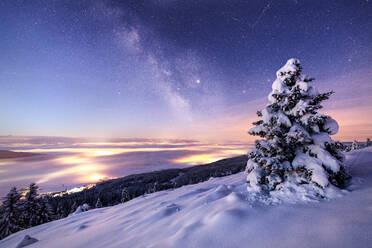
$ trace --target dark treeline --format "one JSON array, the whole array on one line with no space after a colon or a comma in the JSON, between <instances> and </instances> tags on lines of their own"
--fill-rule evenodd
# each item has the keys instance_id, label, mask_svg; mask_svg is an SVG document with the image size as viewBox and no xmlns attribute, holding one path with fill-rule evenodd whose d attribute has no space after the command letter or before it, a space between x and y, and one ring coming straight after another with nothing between
<instances>
[{"instance_id":1,"label":"dark treeline","mask_svg":"<svg viewBox=\"0 0 372 248\"><path fill-rule=\"evenodd\" d=\"M101 207L112 206L129 200L142 195L168 189L175 188L190 184L194 184L205 181L212 177L220 177L240 172L244 170L248 158L244 155L242 156L220 160L209 164L180 169L169 169L139 174L130 175L125 177L105 181L98 183L93 187L79 192L49 198L49 202L54 210L59 216L64 217L75 211L78 207L85 203L92 207Z\"/></svg>"},{"instance_id":2,"label":"dark treeline","mask_svg":"<svg viewBox=\"0 0 372 248\"><path fill-rule=\"evenodd\" d=\"M371 146L372 144L371 140L368 138L367 138L365 143L361 142L359 142L356 140L350 143L344 143L344 151L348 152L353 151L359 149L360 149Z\"/></svg>"},{"instance_id":3,"label":"dark treeline","mask_svg":"<svg viewBox=\"0 0 372 248\"><path fill-rule=\"evenodd\" d=\"M87 204L91 208L97 208L116 205L142 195L155 192L179 187L190 184L194 184L202 182L214 177L221 177L237 173L244 170L247 162L247 155L220 160L209 164L180 169L170 169L126 176L126 177L103 181L88 189L69 194L63 194L53 197L49 195L39 195L37 186L33 183L21 194L16 188L12 188L8 194L3 200L3 204L0 208L0 239L18 231L53 220L63 218L76 211L78 212L87 210Z\"/></svg>"},{"instance_id":4,"label":"dark treeline","mask_svg":"<svg viewBox=\"0 0 372 248\"><path fill-rule=\"evenodd\" d=\"M20 230L27 229L27 228L45 223L57 218L49 202L49 197L41 197L38 193L38 187L35 183L31 183L28 188L19 192L14 186L4 198L2 206L0 208L0 240L7 236Z\"/></svg>"}]
</instances>

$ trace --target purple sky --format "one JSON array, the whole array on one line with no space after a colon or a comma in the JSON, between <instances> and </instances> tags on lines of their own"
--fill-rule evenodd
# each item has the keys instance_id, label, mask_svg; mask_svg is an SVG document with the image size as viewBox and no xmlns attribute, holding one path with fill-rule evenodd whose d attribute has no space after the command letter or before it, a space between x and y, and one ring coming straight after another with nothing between
<instances>
[{"instance_id":1,"label":"purple sky","mask_svg":"<svg viewBox=\"0 0 372 248\"><path fill-rule=\"evenodd\" d=\"M253 139L246 134L251 121L255 120L255 112L264 106L277 70L291 57L296 57L302 61L305 73L316 78L316 82L321 90L335 90L336 94L330 99L325 109L339 121L341 128L338 138L345 140L364 139L372 133L371 69L372 51L372 1L268 1L218 0L162 1L158 0L140 1L14 1L6 0L0 2L0 48L2 52L0 62L0 114L1 118L0 135L28 135L90 137L148 137L211 140L237 140L244 141Z\"/></svg>"}]
</instances>

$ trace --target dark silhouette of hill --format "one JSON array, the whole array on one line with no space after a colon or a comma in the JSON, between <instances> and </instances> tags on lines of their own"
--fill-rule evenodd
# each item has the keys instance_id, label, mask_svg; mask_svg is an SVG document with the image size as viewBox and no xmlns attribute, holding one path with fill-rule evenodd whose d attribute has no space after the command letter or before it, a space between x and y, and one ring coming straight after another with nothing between
<instances>
[{"instance_id":1,"label":"dark silhouette of hill","mask_svg":"<svg viewBox=\"0 0 372 248\"><path fill-rule=\"evenodd\" d=\"M18 158L23 157L28 157L38 155L40 155L36 153L22 152L16 152L5 150L0 150L0 159Z\"/></svg>"}]
</instances>

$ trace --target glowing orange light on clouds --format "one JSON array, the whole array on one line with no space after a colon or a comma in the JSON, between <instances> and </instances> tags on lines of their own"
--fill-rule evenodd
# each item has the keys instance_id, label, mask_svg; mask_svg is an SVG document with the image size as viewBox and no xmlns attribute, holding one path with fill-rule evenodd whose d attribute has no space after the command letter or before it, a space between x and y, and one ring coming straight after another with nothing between
<instances>
[{"instance_id":1,"label":"glowing orange light on clouds","mask_svg":"<svg viewBox=\"0 0 372 248\"><path fill-rule=\"evenodd\" d=\"M155 151L176 150L180 150L185 148L179 147L171 147L167 148L155 147L146 147L124 148L86 148L72 147L68 147L66 148L39 148L31 149L17 150L17 151L37 153L46 153L57 152L66 153L68 152L73 153L77 153L82 154L88 157L105 156L118 154L130 152L148 152Z\"/></svg>"},{"instance_id":2,"label":"glowing orange light on clouds","mask_svg":"<svg viewBox=\"0 0 372 248\"><path fill-rule=\"evenodd\" d=\"M146 145L154 145L152 144L161 145L176 145L174 144L181 145L187 145L191 144L189 142L185 142L179 141L175 142L174 140L162 139L149 139L151 140L135 141L115 142L85 142L77 143L74 145L79 146L93 146L91 147L100 146L110 146L114 147L121 146L127 146L136 147L136 146L140 147Z\"/></svg>"},{"instance_id":3,"label":"glowing orange light on clouds","mask_svg":"<svg viewBox=\"0 0 372 248\"><path fill-rule=\"evenodd\" d=\"M83 163L87 162L87 158L86 158L82 156L77 155L73 156L65 156L59 157L55 159L56 164L63 164L61 165L70 164L76 164Z\"/></svg>"},{"instance_id":4,"label":"glowing orange light on clouds","mask_svg":"<svg viewBox=\"0 0 372 248\"><path fill-rule=\"evenodd\" d=\"M184 164L188 164L192 165L197 164L201 164L210 163L217 160L224 158L216 154L196 154L198 155L193 155L187 156L173 160L174 163Z\"/></svg>"},{"instance_id":5,"label":"glowing orange light on clouds","mask_svg":"<svg viewBox=\"0 0 372 248\"><path fill-rule=\"evenodd\" d=\"M105 150L97 150L99 151L95 151L95 154L98 156L107 156L117 154L115 151Z\"/></svg>"},{"instance_id":6,"label":"glowing orange light on clouds","mask_svg":"<svg viewBox=\"0 0 372 248\"><path fill-rule=\"evenodd\" d=\"M28 175L24 176L18 176L12 177L0 178L0 183L13 182L15 181L28 180L34 181L35 180L35 176L33 175Z\"/></svg>"},{"instance_id":7,"label":"glowing orange light on clouds","mask_svg":"<svg viewBox=\"0 0 372 248\"><path fill-rule=\"evenodd\" d=\"M92 157L107 156L132 152L148 152L165 151L190 150L196 151L216 149L236 149L236 147L223 144L222 145L214 144L201 144L193 146L167 147L145 147L123 148L81 148L77 147L59 148L40 148L19 150L16 151L39 153L49 153L53 152L66 153L76 153L79 155L72 155L60 157L55 160L68 164L70 163L74 164L76 163L85 162L88 158Z\"/></svg>"},{"instance_id":8,"label":"glowing orange light on clouds","mask_svg":"<svg viewBox=\"0 0 372 248\"><path fill-rule=\"evenodd\" d=\"M107 177L106 175L97 173L93 173L95 174L86 175L80 178L79 179L80 182L84 183L97 182L102 180L106 180L110 178L114 178L112 177Z\"/></svg>"},{"instance_id":9,"label":"glowing orange light on clouds","mask_svg":"<svg viewBox=\"0 0 372 248\"><path fill-rule=\"evenodd\" d=\"M16 163L15 160L7 159L3 160L0 160L0 167L2 165L6 165L15 164Z\"/></svg>"},{"instance_id":10,"label":"glowing orange light on clouds","mask_svg":"<svg viewBox=\"0 0 372 248\"><path fill-rule=\"evenodd\" d=\"M210 163L216 161L220 159L226 158L234 156L247 154L248 150L249 150L249 146L245 147L241 149L236 149L236 147L234 146L225 146L221 145L219 146L216 145L211 147L217 148L219 149L215 149L214 148L215 152L212 152L200 154L195 154L187 156L186 156L172 160L172 162L180 164L187 164L191 165L202 164Z\"/></svg>"},{"instance_id":11,"label":"glowing orange light on clouds","mask_svg":"<svg viewBox=\"0 0 372 248\"><path fill-rule=\"evenodd\" d=\"M90 157L83 154L79 154L77 155L69 156L65 156L59 157L54 160L55 164L63 166L62 169L57 169L56 171L43 175L36 183L44 183L60 177L64 177L69 176L75 181L80 183L81 182L95 182L103 178L108 177L100 172L110 167L109 166L100 164L95 161Z\"/></svg>"},{"instance_id":12,"label":"glowing orange light on clouds","mask_svg":"<svg viewBox=\"0 0 372 248\"><path fill-rule=\"evenodd\" d=\"M110 178L103 173L99 173L100 170L101 172L104 168L99 166L93 165L79 165L72 167L63 169L50 173L43 175L42 178L37 181L37 183L44 183L60 177L62 177L71 176L73 180L71 180L80 183L96 182L105 178Z\"/></svg>"},{"instance_id":13,"label":"glowing orange light on clouds","mask_svg":"<svg viewBox=\"0 0 372 248\"><path fill-rule=\"evenodd\" d=\"M78 183L93 183L102 180L113 177L104 172L108 170L113 166L118 166L114 163L112 164L108 163L102 164L103 163L95 158L103 156L109 156L119 154L123 154L131 152L148 152L189 150L187 151L204 152L201 154L195 154L175 159L173 162L179 164L185 164L189 165L209 163L220 159L237 155L246 154L248 149L246 145L236 144L202 143L194 143L190 146L185 145L164 147L135 147L129 148L111 147L105 148L85 147L81 148L76 146L59 148L41 148L18 150L19 151L25 151L37 153L57 153L56 158L47 161L51 161L58 166L53 167L54 171L39 175L35 181L38 183L44 183L56 181L67 177L69 182ZM162 143L172 144L170 141Z\"/></svg>"}]
</instances>

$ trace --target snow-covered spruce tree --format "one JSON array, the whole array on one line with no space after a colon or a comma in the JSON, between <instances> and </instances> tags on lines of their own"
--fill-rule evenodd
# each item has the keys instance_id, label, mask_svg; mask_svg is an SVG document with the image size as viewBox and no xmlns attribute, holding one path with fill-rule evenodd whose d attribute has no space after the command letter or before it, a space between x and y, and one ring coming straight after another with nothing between
<instances>
[{"instance_id":1,"label":"snow-covered spruce tree","mask_svg":"<svg viewBox=\"0 0 372 248\"><path fill-rule=\"evenodd\" d=\"M56 219L56 217L52 208L48 200L48 196L45 196L38 199L40 208L39 209L39 214L38 214L40 218L40 224L48 222L54 220L52 219Z\"/></svg>"},{"instance_id":2,"label":"snow-covered spruce tree","mask_svg":"<svg viewBox=\"0 0 372 248\"><path fill-rule=\"evenodd\" d=\"M298 59L289 59L285 65L275 73L277 77L272 86L272 92L268 95L269 103L262 111L256 113L262 119L253 123L254 127L249 130L249 134L259 136L264 139L256 140L255 147L248 155L248 160L246 168L248 189L256 191L269 191L285 189L286 184L307 185L317 196L324 196L324 191L330 184L340 187L344 184L348 176L342 163L345 156L338 150L343 146L340 142L333 141L329 135L337 134L338 124L332 117L316 112L323 107L320 105L322 101L328 99L333 92L319 93L311 84L312 79L301 74L302 68Z\"/></svg>"},{"instance_id":3,"label":"snow-covered spruce tree","mask_svg":"<svg viewBox=\"0 0 372 248\"><path fill-rule=\"evenodd\" d=\"M22 225L20 215L21 215L20 202L21 195L17 190L15 187L13 187L4 199L2 206L1 216L0 223L0 239L2 239L22 229Z\"/></svg>"},{"instance_id":4,"label":"snow-covered spruce tree","mask_svg":"<svg viewBox=\"0 0 372 248\"><path fill-rule=\"evenodd\" d=\"M63 218L67 216L65 207L60 203L58 203L56 210L56 218L58 219Z\"/></svg>"},{"instance_id":5,"label":"snow-covered spruce tree","mask_svg":"<svg viewBox=\"0 0 372 248\"><path fill-rule=\"evenodd\" d=\"M22 205L23 205L23 211L22 218L25 224L25 228L26 228L42 224L40 213L41 206L40 202L38 198L38 187L35 183L31 183L25 192L25 198Z\"/></svg>"}]
</instances>

